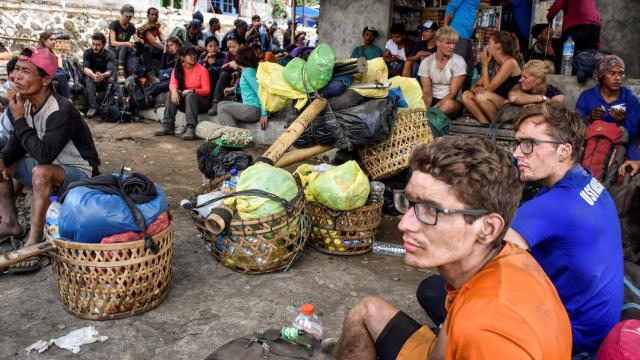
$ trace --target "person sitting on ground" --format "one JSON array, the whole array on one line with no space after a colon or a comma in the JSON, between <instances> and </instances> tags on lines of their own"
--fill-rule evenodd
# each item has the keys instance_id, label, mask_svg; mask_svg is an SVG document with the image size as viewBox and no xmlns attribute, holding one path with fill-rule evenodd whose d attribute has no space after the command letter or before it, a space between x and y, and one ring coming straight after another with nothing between
<instances>
[{"instance_id":1,"label":"person sitting on ground","mask_svg":"<svg viewBox=\"0 0 640 360\"><path fill-rule=\"evenodd\" d=\"M537 182L543 187L534 198L523 203L518 209L506 238L524 249L529 249L554 284L570 318L573 336L573 354L587 352L594 355L603 339L619 320L623 301L623 263L621 231L615 203L605 188L587 171L580 165L586 134L586 127L579 115L556 101L527 106L523 109L515 125L515 141L511 146L523 182Z\"/></svg>"},{"instance_id":2,"label":"person sitting on ground","mask_svg":"<svg viewBox=\"0 0 640 360\"><path fill-rule=\"evenodd\" d=\"M202 30L202 25L201 21L197 19L193 19L187 26L186 37L185 45L190 45L196 50L198 54L205 51L203 38L201 30Z\"/></svg>"},{"instance_id":3,"label":"person sitting on ground","mask_svg":"<svg viewBox=\"0 0 640 360\"><path fill-rule=\"evenodd\" d=\"M295 37L295 48L291 50L288 52L290 57L293 58L303 55L303 51L308 48L306 45L306 32L302 31L300 31Z\"/></svg>"},{"instance_id":4,"label":"person sitting on ground","mask_svg":"<svg viewBox=\"0 0 640 360\"><path fill-rule=\"evenodd\" d=\"M71 102L52 91L52 79L58 66L57 58L48 50L32 46L22 51L15 68L15 82L9 93L9 107L14 119L15 133L0 152L0 170L2 177L0 184L0 212L2 219L0 226L0 233L6 240L10 237L23 237L25 231L18 222L13 195L11 176L33 190L30 231L24 246L36 245L44 240L45 213L49 205L49 196L56 194L61 195L71 182L99 174L100 162L91 132L81 115ZM40 256L22 261L9 270L16 271L38 270L42 265Z\"/></svg>"},{"instance_id":5,"label":"person sitting on ground","mask_svg":"<svg viewBox=\"0 0 640 360\"><path fill-rule=\"evenodd\" d=\"M225 53L219 51L219 45L217 39L212 36L206 39L205 44L206 52L201 54L197 62L207 68L209 73L210 79L211 89L215 89L219 78L220 73L226 57Z\"/></svg>"},{"instance_id":6,"label":"person sitting on ground","mask_svg":"<svg viewBox=\"0 0 640 360\"><path fill-rule=\"evenodd\" d=\"M417 322L393 305L377 297L367 297L350 310L332 354L338 359L458 359L488 358L511 359L569 359L571 355L571 331L568 316L551 282L530 254L506 241L504 237L520 199L522 186L509 154L484 138L456 135L437 138L432 145L419 145L409 159L413 172L405 190L394 192L395 206L404 213L398 227L403 233L405 264L418 268L436 268L446 281L446 307L449 313L437 336L433 331Z\"/></svg>"},{"instance_id":7,"label":"person sitting on ground","mask_svg":"<svg viewBox=\"0 0 640 360\"><path fill-rule=\"evenodd\" d=\"M399 23L397 24L393 24L390 30L391 39L386 42L384 51L383 52L383 56L389 69L389 75L401 75L404 64L407 58L407 54L411 53L413 45L407 37L404 24Z\"/></svg>"},{"instance_id":8,"label":"person sitting on ground","mask_svg":"<svg viewBox=\"0 0 640 360\"><path fill-rule=\"evenodd\" d=\"M255 35L250 38L247 38L247 47L253 48L259 62L268 62L277 63L278 59L272 52L268 51L263 51L263 46L262 48L260 37Z\"/></svg>"},{"instance_id":9,"label":"person sitting on ground","mask_svg":"<svg viewBox=\"0 0 640 360\"><path fill-rule=\"evenodd\" d=\"M599 61L594 74L595 86L582 92L577 100L576 109L587 123L598 120L621 125L627 130L629 137L629 144L627 148L627 157L633 160L640 160L640 148L638 144L640 115L640 103L634 93L622 84L625 78L625 65L622 59L615 55L608 55Z\"/></svg>"},{"instance_id":10,"label":"person sitting on ground","mask_svg":"<svg viewBox=\"0 0 640 360\"><path fill-rule=\"evenodd\" d=\"M160 64L159 77L159 82L150 85L145 88L145 93L152 98L155 98L162 93L169 91L170 80L172 72L178 57L178 50L182 47L182 43L179 38L174 36L166 40L166 51L163 53Z\"/></svg>"},{"instance_id":11,"label":"person sitting on ground","mask_svg":"<svg viewBox=\"0 0 640 360\"><path fill-rule=\"evenodd\" d=\"M229 52L227 42L230 38L234 38L238 45L246 45L246 38L245 36L247 32L248 25L245 21L237 18L234 22L234 28L225 34L221 43L221 50L225 52Z\"/></svg>"},{"instance_id":12,"label":"person sitting on ground","mask_svg":"<svg viewBox=\"0 0 640 360\"><path fill-rule=\"evenodd\" d=\"M4 146L13 135L15 131L13 125L14 119L9 108L3 108L2 104L0 104L0 150ZM15 77L14 71L18 60L19 59L15 58L8 61L6 65L6 69L8 77L8 80L3 84L4 88L8 91L13 85Z\"/></svg>"},{"instance_id":13,"label":"person sitting on ground","mask_svg":"<svg viewBox=\"0 0 640 360\"><path fill-rule=\"evenodd\" d=\"M116 56L118 68L117 69L117 83L124 83L126 76L126 67L128 58L134 54L136 50L135 45L131 40L136 33L136 27L130 22L134 15L134 7L128 4L126 4L121 7L119 19L112 21L109 25L109 48Z\"/></svg>"},{"instance_id":14,"label":"person sitting on ground","mask_svg":"<svg viewBox=\"0 0 640 360\"><path fill-rule=\"evenodd\" d=\"M258 59L253 48L244 46L239 49L235 58L235 62L242 71L239 85L242 98L242 103L231 101L222 101L218 106L217 122L222 125L236 127L238 121L242 122L251 123L259 122L262 129L266 129L268 120L268 113L262 105L258 95L258 83L256 77L256 72L258 65Z\"/></svg>"},{"instance_id":15,"label":"person sitting on ground","mask_svg":"<svg viewBox=\"0 0 640 360\"><path fill-rule=\"evenodd\" d=\"M531 30L531 35L535 40L532 46L524 55L525 61L534 60L550 60L554 65L554 73L559 73L562 57L562 44L559 43L559 39L553 39L553 31L549 25L550 24L535 24Z\"/></svg>"},{"instance_id":16,"label":"person sitting on ground","mask_svg":"<svg viewBox=\"0 0 640 360\"><path fill-rule=\"evenodd\" d=\"M378 47L373 44L375 40L379 35L377 29L371 26L367 26L362 30L363 45L354 48L351 54L351 58L356 58L363 57L370 60L383 56L383 51Z\"/></svg>"},{"instance_id":17,"label":"person sitting on ground","mask_svg":"<svg viewBox=\"0 0 640 360\"><path fill-rule=\"evenodd\" d=\"M258 36L260 39L260 44L264 44L263 51L267 51L267 46L269 42L266 25L261 22L261 17L258 15L253 15L251 19L251 25L249 25L248 30L245 36L248 42L250 37L254 36Z\"/></svg>"},{"instance_id":18,"label":"person sitting on ground","mask_svg":"<svg viewBox=\"0 0 640 360\"><path fill-rule=\"evenodd\" d=\"M195 128L198 123L198 114L206 111L209 103L210 89L209 71L203 66L197 63L196 59L197 53L194 47L188 45L183 47L179 51L179 58L176 62L174 69L171 75L170 90L170 95L167 99L164 115L160 129L156 130L154 134L157 136L174 135L175 131L175 124L177 111L180 110L184 112L186 125L185 131L181 138L184 140L195 140Z\"/></svg>"},{"instance_id":19,"label":"person sitting on ground","mask_svg":"<svg viewBox=\"0 0 640 360\"><path fill-rule=\"evenodd\" d=\"M521 77L518 84L513 87L509 93L508 99L510 104L522 106L524 105L544 102L549 101L564 103L565 98L562 92L557 88L547 82L547 75L554 73L554 65L550 61L534 60L527 62L522 70Z\"/></svg>"},{"instance_id":20,"label":"person sitting on ground","mask_svg":"<svg viewBox=\"0 0 640 360\"><path fill-rule=\"evenodd\" d=\"M506 104L509 92L519 81L521 74L520 66L517 60L520 57L517 44L517 40L509 33L504 31L499 31L489 38L489 44L486 50L481 53L480 58L482 65L482 70L481 79L468 90L463 93L462 98L463 104L479 122L487 124L495 121L497 111ZM493 62L495 66L495 73L493 77L490 76L490 64Z\"/></svg>"},{"instance_id":21,"label":"person sitting on ground","mask_svg":"<svg viewBox=\"0 0 640 360\"><path fill-rule=\"evenodd\" d=\"M421 40L407 57L407 59L404 65L402 76L407 77L412 77L416 75L420 64L422 60L436 52L436 45L435 34L438 29L438 25L430 20L417 27L421 35Z\"/></svg>"},{"instance_id":22,"label":"person sitting on ground","mask_svg":"<svg viewBox=\"0 0 640 360\"><path fill-rule=\"evenodd\" d=\"M220 21L217 17L212 17L209 21L209 28L203 31L202 33L205 40L212 36L216 38L218 40L218 44L221 44L222 38L222 34L220 33L221 27Z\"/></svg>"},{"instance_id":23,"label":"person sitting on ground","mask_svg":"<svg viewBox=\"0 0 640 360\"><path fill-rule=\"evenodd\" d=\"M142 58L147 78L152 82L156 82L157 78L153 74L152 61L155 59L160 61L165 48L164 43L164 36L160 30L161 24L158 22L159 18L159 10L151 6L147 11L147 22L137 29L137 35L143 41L142 50Z\"/></svg>"},{"instance_id":24,"label":"person sitting on ground","mask_svg":"<svg viewBox=\"0 0 640 360\"><path fill-rule=\"evenodd\" d=\"M93 34L91 38L91 48L84 50L83 57L82 69L84 77L85 92L89 108L86 114L87 118L91 118L95 116L98 108L97 97L98 91L106 91L108 84L115 84L116 64L116 58L114 53L105 48L106 42L106 38L104 34L98 32Z\"/></svg>"},{"instance_id":25,"label":"person sitting on ground","mask_svg":"<svg viewBox=\"0 0 640 360\"><path fill-rule=\"evenodd\" d=\"M227 47L228 51L224 60L219 77L218 81L214 90L212 97L210 109L208 111L208 115L214 116L217 115L217 111L218 103L223 100L227 88L232 84L234 76L239 69L235 61L235 57L240 45L237 38L231 36L227 38Z\"/></svg>"},{"instance_id":26,"label":"person sitting on ground","mask_svg":"<svg viewBox=\"0 0 640 360\"><path fill-rule=\"evenodd\" d=\"M54 77L54 83L56 91L61 95L66 98L70 98L70 91L68 83L70 76L68 72L64 69L63 64L63 60L60 55L55 53L54 49L56 44L57 38L52 32L45 31L40 34L38 42L39 46L46 48L53 53L57 57L58 61L58 68Z\"/></svg>"},{"instance_id":27,"label":"person sitting on ground","mask_svg":"<svg viewBox=\"0 0 640 360\"><path fill-rule=\"evenodd\" d=\"M452 52L458 40L455 31L450 27L446 26L438 30L435 35L437 49L435 53L429 56L421 62L418 72L423 90L423 99L427 106L438 108L450 118L452 118L461 111L462 105L456 98L464 82L466 74L466 61L459 55Z\"/></svg>"}]
</instances>

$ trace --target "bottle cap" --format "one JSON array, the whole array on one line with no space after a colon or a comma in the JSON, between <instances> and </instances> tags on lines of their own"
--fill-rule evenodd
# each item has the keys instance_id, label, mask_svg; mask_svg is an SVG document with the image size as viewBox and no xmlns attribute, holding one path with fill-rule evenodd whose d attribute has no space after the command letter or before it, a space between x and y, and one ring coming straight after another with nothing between
<instances>
[{"instance_id":1,"label":"bottle cap","mask_svg":"<svg viewBox=\"0 0 640 360\"><path fill-rule=\"evenodd\" d=\"M54 195L55 196L51 196L50 195L49 200L51 203L55 202L59 202L59 197Z\"/></svg>"},{"instance_id":2,"label":"bottle cap","mask_svg":"<svg viewBox=\"0 0 640 360\"><path fill-rule=\"evenodd\" d=\"M230 171L230 174L233 176L237 176L238 174L238 170L236 168L232 168Z\"/></svg>"},{"instance_id":3,"label":"bottle cap","mask_svg":"<svg viewBox=\"0 0 640 360\"><path fill-rule=\"evenodd\" d=\"M303 304L301 307L301 312L305 315L311 315L313 314L315 309L313 304Z\"/></svg>"}]
</instances>

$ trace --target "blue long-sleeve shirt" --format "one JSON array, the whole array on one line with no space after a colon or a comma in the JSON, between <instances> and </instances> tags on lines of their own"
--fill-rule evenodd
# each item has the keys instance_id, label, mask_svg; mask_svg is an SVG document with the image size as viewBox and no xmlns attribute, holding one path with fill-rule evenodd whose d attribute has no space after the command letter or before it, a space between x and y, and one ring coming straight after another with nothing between
<instances>
[{"instance_id":1,"label":"blue long-sleeve shirt","mask_svg":"<svg viewBox=\"0 0 640 360\"><path fill-rule=\"evenodd\" d=\"M454 17L450 24L450 25L457 33L461 37L467 39L471 39L479 5L480 5L480 0L452 0L447 7L445 16L447 16L454 12Z\"/></svg>"},{"instance_id":2,"label":"blue long-sleeve shirt","mask_svg":"<svg viewBox=\"0 0 640 360\"><path fill-rule=\"evenodd\" d=\"M261 116L268 116L268 112L266 110L262 105L260 100L258 96L259 85L256 77L257 73L256 69L249 67L245 67L242 72L239 85L242 98L242 102L246 105L253 106L261 109Z\"/></svg>"},{"instance_id":3,"label":"blue long-sleeve shirt","mask_svg":"<svg viewBox=\"0 0 640 360\"><path fill-rule=\"evenodd\" d=\"M601 95L601 87L597 85L582 92L579 97L576 104L576 109L584 119L591 114L594 109L601 106L605 108L605 114L602 120L612 123L616 122L610 114L610 110L612 106L624 104L626 108L626 117L623 126L627 130L629 137L629 143L627 151L627 157L632 160L640 160L640 151L638 135L638 128L640 120L640 102L633 92L627 88L622 87L619 98L608 104Z\"/></svg>"}]
</instances>

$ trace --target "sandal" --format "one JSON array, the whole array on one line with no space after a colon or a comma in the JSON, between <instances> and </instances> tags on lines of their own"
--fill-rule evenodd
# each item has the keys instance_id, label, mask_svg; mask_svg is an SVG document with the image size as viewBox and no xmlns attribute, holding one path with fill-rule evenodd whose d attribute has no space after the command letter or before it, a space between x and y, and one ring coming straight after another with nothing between
<instances>
[{"instance_id":1,"label":"sandal","mask_svg":"<svg viewBox=\"0 0 640 360\"><path fill-rule=\"evenodd\" d=\"M8 272L13 274L18 273L32 272L37 271L51 264L51 260L49 256L45 255L40 255L38 256L32 257L10 266L8 269Z\"/></svg>"},{"instance_id":2,"label":"sandal","mask_svg":"<svg viewBox=\"0 0 640 360\"><path fill-rule=\"evenodd\" d=\"M23 239L28 233L28 230L30 230L26 227L21 227L21 233L15 235L11 234L0 235L0 243L2 243L10 239L12 243L15 243L16 239L17 240Z\"/></svg>"}]
</instances>

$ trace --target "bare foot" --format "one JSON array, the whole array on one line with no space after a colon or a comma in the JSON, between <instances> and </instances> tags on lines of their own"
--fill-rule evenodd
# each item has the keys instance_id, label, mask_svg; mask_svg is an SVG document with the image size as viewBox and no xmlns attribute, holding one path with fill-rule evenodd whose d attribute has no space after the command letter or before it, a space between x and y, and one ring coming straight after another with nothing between
<instances>
[{"instance_id":1,"label":"bare foot","mask_svg":"<svg viewBox=\"0 0 640 360\"><path fill-rule=\"evenodd\" d=\"M23 229L21 225L17 222L10 224L2 222L1 224L0 222L0 237L13 235L13 236L22 234L23 233Z\"/></svg>"}]
</instances>

